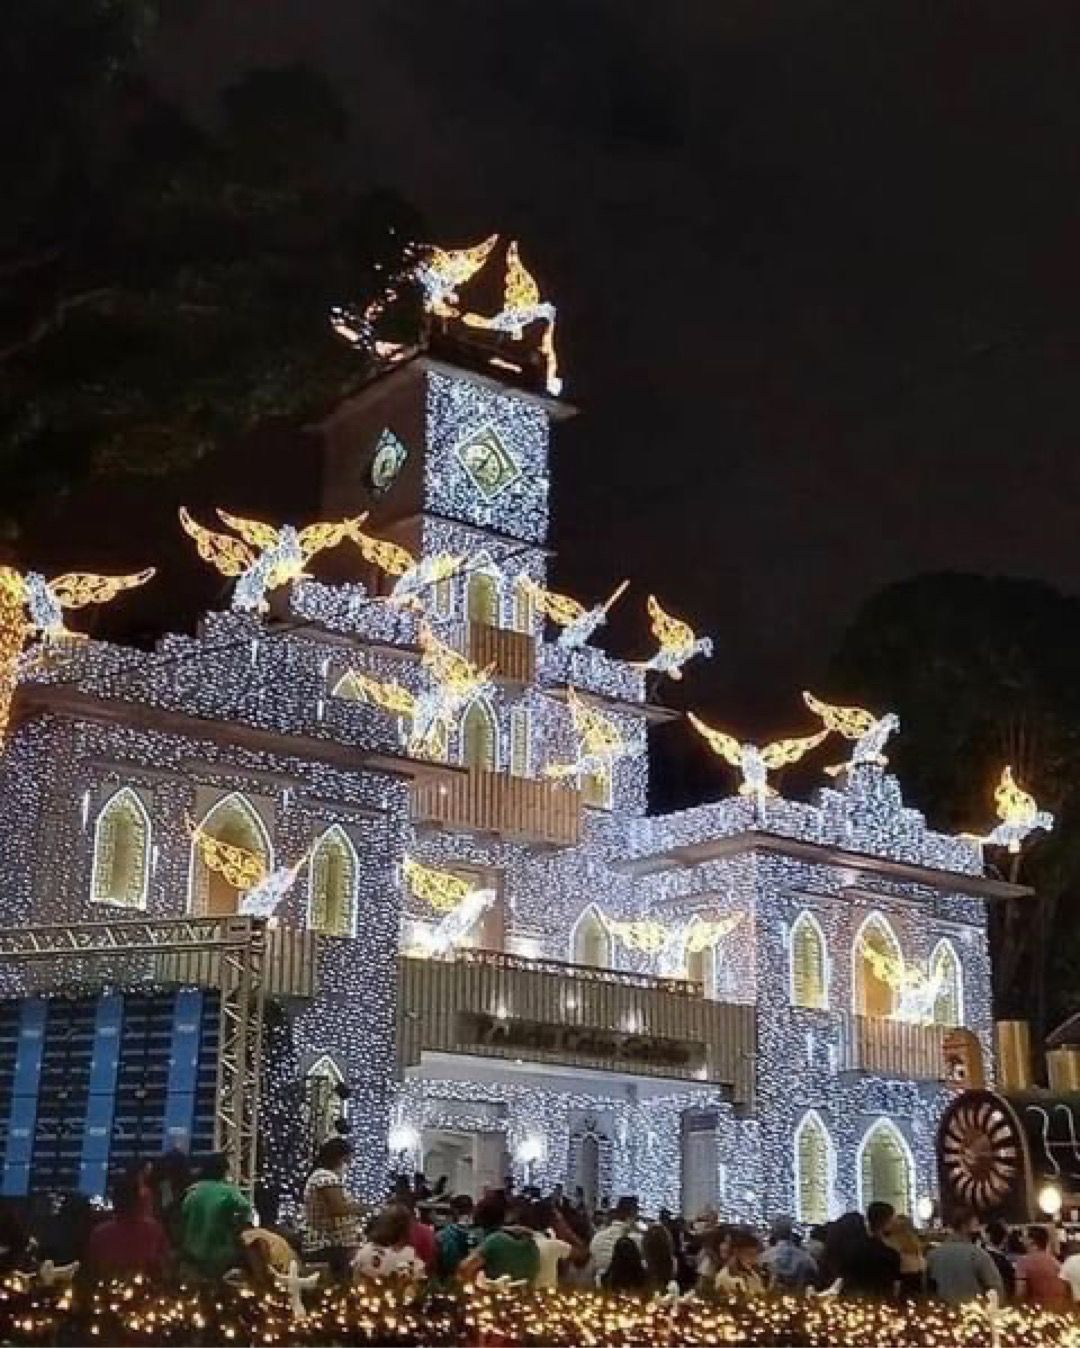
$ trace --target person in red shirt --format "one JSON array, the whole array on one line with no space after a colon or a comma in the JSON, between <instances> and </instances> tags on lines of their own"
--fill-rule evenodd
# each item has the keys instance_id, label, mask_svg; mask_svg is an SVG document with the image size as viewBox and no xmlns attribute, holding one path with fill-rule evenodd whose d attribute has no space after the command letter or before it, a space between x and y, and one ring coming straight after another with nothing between
<instances>
[{"instance_id":1,"label":"person in red shirt","mask_svg":"<svg viewBox=\"0 0 1080 1348\"><path fill-rule=\"evenodd\" d=\"M1019 1259L1016 1267L1018 1300L1052 1309L1062 1309L1068 1305L1069 1293L1067 1285L1061 1278L1061 1264L1049 1251L1050 1234L1046 1227L1032 1225L1025 1232L1026 1253Z\"/></svg>"},{"instance_id":2,"label":"person in red shirt","mask_svg":"<svg viewBox=\"0 0 1080 1348\"><path fill-rule=\"evenodd\" d=\"M434 1228L422 1220L417 1213L417 1202L416 1195L410 1187L408 1179L403 1177L395 1182L391 1200L392 1204L404 1207L409 1211L411 1219L411 1228L408 1242L412 1247L417 1257L423 1262L428 1273L433 1274L437 1271L438 1254L436 1237Z\"/></svg>"},{"instance_id":3,"label":"person in red shirt","mask_svg":"<svg viewBox=\"0 0 1080 1348\"><path fill-rule=\"evenodd\" d=\"M87 1262L93 1275L103 1279L141 1275L153 1279L162 1276L169 1253L169 1246L163 1227L155 1218L144 1216L138 1179L133 1175L121 1175L114 1180L111 1190L114 1216L95 1227L90 1236L87 1249Z\"/></svg>"}]
</instances>

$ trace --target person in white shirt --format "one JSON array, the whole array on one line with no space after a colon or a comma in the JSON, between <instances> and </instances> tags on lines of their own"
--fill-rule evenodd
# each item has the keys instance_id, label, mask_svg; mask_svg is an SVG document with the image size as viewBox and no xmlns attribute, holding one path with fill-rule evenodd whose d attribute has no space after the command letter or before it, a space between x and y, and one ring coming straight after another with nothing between
<instances>
[{"instance_id":1,"label":"person in white shirt","mask_svg":"<svg viewBox=\"0 0 1080 1348\"><path fill-rule=\"evenodd\" d=\"M1065 1257L1061 1265L1059 1276L1062 1281L1066 1283L1070 1291L1072 1301L1080 1304L1080 1244L1071 1241L1065 1248Z\"/></svg>"},{"instance_id":2,"label":"person in white shirt","mask_svg":"<svg viewBox=\"0 0 1080 1348\"><path fill-rule=\"evenodd\" d=\"M559 1284L559 1267L561 1262L569 1258L575 1247L581 1245L568 1229L565 1222L552 1202L544 1200L533 1203L528 1215L527 1223L533 1231L540 1258L539 1267L532 1286L539 1288L557 1288Z\"/></svg>"},{"instance_id":3,"label":"person in white shirt","mask_svg":"<svg viewBox=\"0 0 1080 1348\"><path fill-rule=\"evenodd\" d=\"M610 1265L615 1246L620 1239L628 1236L641 1243L641 1235L636 1229L639 1211L638 1199L632 1196L624 1196L619 1199L609 1224L596 1233L590 1245L590 1251L595 1269L596 1280L599 1285Z\"/></svg>"},{"instance_id":4,"label":"person in white shirt","mask_svg":"<svg viewBox=\"0 0 1080 1348\"><path fill-rule=\"evenodd\" d=\"M367 1240L360 1246L353 1263L354 1274L360 1277L379 1279L391 1277L400 1277L412 1280L423 1278L426 1273L425 1265L408 1242L412 1225L412 1214L407 1208L391 1204L373 1223Z\"/></svg>"}]
</instances>

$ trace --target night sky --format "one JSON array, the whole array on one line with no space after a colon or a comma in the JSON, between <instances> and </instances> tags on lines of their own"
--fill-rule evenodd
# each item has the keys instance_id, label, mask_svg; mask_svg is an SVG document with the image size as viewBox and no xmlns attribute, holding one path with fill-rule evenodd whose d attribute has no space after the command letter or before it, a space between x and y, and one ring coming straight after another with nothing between
<instances>
[{"instance_id":1,"label":"night sky","mask_svg":"<svg viewBox=\"0 0 1080 1348\"><path fill-rule=\"evenodd\" d=\"M216 91L250 68L303 60L330 76L353 116L352 160L357 183L394 187L423 211L439 241L464 244L496 229L517 235L547 294L558 302L566 393L583 414L556 435L556 580L587 598L605 593L623 574L711 633L719 648L675 696L759 733L802 728L797 689L819 677L838 636L863 599L886 582L942 567L1035 576L1080 590L1080 382L1078 375L1080 8L1072 3L923 0L715 0L659 4L630 0L275 0L180 0L148 56L154 79L200 115L210 116ZM626 608L608 638L620 653L638 653L640 620Z\"/></svg>"}]
</instances>

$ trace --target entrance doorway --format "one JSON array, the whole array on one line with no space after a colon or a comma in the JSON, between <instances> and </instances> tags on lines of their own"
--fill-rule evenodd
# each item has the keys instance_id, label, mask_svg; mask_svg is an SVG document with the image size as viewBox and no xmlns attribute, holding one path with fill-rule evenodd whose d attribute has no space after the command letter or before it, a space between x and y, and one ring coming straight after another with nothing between
<instances>
[{"instance_id":1,"label":"entrance doorway","mask_svg":"<svg viewBox=\"0 0 1080 1348\"><path fill-rule=\"evenodd\" d=\"M717 1204L719 1171L718 1160L717 1119L713 1113L706 1111L686 1111L683 1116L682 1139L681 1207L683 1216L691 1220L707 1208L715 1208Z\"/></svg>"},{"instance_id":2,"label":"entrance doorway","mask_svg":"<svg viewBox=\"0 0 1080 1348\"><path fill-rule=\"evenodd\" d=\"M508 1169L505 1136L502 1132L490 1132L437 1129L425 1129L422 1136L423 1168L426 1179L433 1186L440 1178L446 1177L449 1194L466 1194L478 1200L486 1190L502 1187Z\"/></svg>"}]
</instances>

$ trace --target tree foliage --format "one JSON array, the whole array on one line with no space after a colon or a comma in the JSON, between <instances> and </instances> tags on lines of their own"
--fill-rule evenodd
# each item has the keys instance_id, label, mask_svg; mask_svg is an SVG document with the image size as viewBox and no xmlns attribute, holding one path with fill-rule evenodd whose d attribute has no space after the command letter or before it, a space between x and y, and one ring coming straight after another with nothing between
<instances>
[{"instance_id":1,"label":"tree foliage","mask_svg":"<svg viewBox=\"0 0 1080 1348\"><path fill-rule=\"evenodd\" d=\"M910 800L924 810L935 827L985 833L994 822L993 790L1004 764L1011 764L1018 779L1059 821L1051 835L1032 835L1018 861L1002 851L989 854L1004 874L1038 890L1041 908L1024 899L991 910L999 1014L1031 1015L1043 1023L1080 1002L1080 946L1070 937L1080 906L1080 602L1036 581L938 573L889 586L869 600L846 633L833 660L830 693L900 715L902 730L888 750Z\"/></svg>"},{"instance_id":2,"label":"tree foliage","mask_svg":"<svg viewBox=\"0 0 1080 1348\"><path fill-rule=\"evenodd\" d=\"M6 281L0 316L0 521L10 532L40 496L73 490L92 473L163 473L188 464L222 441L268 418L306 418L353 390L369 371L363 357L333 334L327 318L331 305L347 301L362 308L398 271L421 225L405 204L389 194L360 191L345 179L348 125L338 98L323 77L301 66L253 72L223 92L213 127L200 127L159 97L136 73L141 43L153 20L153 6L135 0L16 0L7 27L19 36L0 61L7 126L19 126L21 146L5 186L10 208L0 231L0 269ZM396 318L407 335L419 319L419 308L406 293Z\"/></svg>"}]
</instances>

